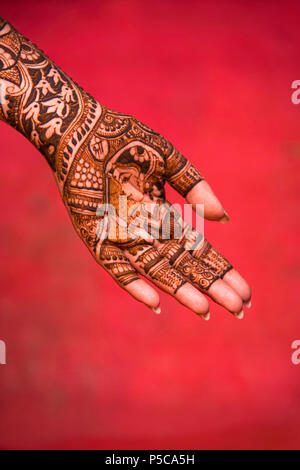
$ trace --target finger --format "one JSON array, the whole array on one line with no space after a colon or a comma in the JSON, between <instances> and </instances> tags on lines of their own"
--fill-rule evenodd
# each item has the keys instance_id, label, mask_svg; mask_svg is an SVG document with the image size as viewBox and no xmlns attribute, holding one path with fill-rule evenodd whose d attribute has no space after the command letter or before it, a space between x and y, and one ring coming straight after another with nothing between
<instances>
[{"instance_id":1,"label":"finger","mask_svg":"<svg viewBox=\"0 0 300 470\"><path fill-rule=\"evenodd\" d=\"M248 283L244 279L232 266L206 239L204 239L202 248L197 248L192 251L193 256L198 259L202 259L205 263L213 267L219 275L222 280L234 291L238 294L244 304L249 308L251 307L251 289Z\"/></svg>"},{"instance_id":2,"label":"finger","mask_svg":"<svg viewBox=\"0 0 300 470\"><path fill-rule=\"evenodd\" d=\"M218 296L219 288L216 292L217 297L213 299L232 312L238 312L242 309L237 310L241 302L248 303L251 297L251 292L250 288L244 279L233 269L231 264L195 229L189 224L184 221L181 216L167 200L164 205L164 214L161 221L160 237L157 247L161 242L167 247L165 255L168 259L171 252L170 244L175 247L178 243L196 259L199 261L197 268L191 268L199 274L197 282L201 284L201 288L207 289L218 277L222 279L226 275L227 284L231 289L227 289L225 284L218 282L224 292L224 296L227 300L225 306L222 300L222 295ZM209 291L215 293L216 288L213 288ZM232 275L228 274L233 271ZM189 268L186 265L185 269Z\"/></svg>"},{"instance_id":3,"label":"finger","mask_svg":"<svg viewBox=\"0 0 300 470\"><path fill-rule=\"evenodd\" d=\"M235 316L242 320L244 315L243 308L243 301L239 294L226 283L221 279L217 279L209 288L206 293L217 303L223 307Z\"/></svg>"},{"instance_id":4,"label":"finger","mask_svg":"<svg viewBox=\"0 0 300 470\"><path fill-rule=\"evenodd\" d=\"M197 169L179 152L174 148L170 155L166 159L166 174L167 180L171 186L179 192L182 196L187 198L188 203L192 204L193 207L196 211L196 204L204 204L204 217L210 220L217 220L224 223L229 220L229 218L221 203L215 195L209 185Z\"/></svg>"},{"instance_id":5,"label":"finger","mask_svg":"<svg viewBox=\"0 0 300 470\"><path fill-rule=\"evenodd\" d=\"M200 241L192 247L191 252L192 256L198 260L200 260L215 271L221 279L233 268L229 261L214 248L205 238ZM186 244L186 242L183 238L182 243L184 247ZM193 232L198 232L193 229Z\"/></svg>"},{"instance_id":6,"label":"finger","mask_svg":"<svg viewBox=\"0 0 300 470\"><path fill-rule=\"evenodd\" d=\"M185 197L192 188L199 182L204 179L203 177L195 167L179 152L174 148L170 154L165 161L165 170L166 176L168 183L184 197Z\"/></svg>"},{"instance_id":7,"label":"finger","mask_svg":"<svg viewBox=\"0 0 300 470\"><path fill-rule=\"evenodd\" d=\"M174 240L170 240L163 243L157 242L158 251L169 260L170 265L174 267L178 271L190 282L197 288L208 295L216 302L225 308L231 313L237 316L241 315L243 305L243 301L237 292L222 280L217 273L212 267L207 265L204 261L200 259L196 260L189 251L185 250L184 247Z\"/></svg>"},{"instance_id":8,"label":"finger","mask_svg":"<svg viewBox=\"0 0 300 470\"><path fill-rule=\"evenodd\" d=\"M209 305L207 300L203 294L202 294L186 280L184 276L171 266L167 259L154 247L144 242L135 245L124 250L128 258L135 269L165 292L172 295L181 303L199 315L207 315L209 311Z\"/></svg>"},{"instance_id":9,"label":"finger","mask_svg":"<svg viewBox=\"0 0 300 470\"><path fill-rule=\"evenodd\" d=\"M201 246L197 247L192 250L192 255L197 259L201 260L209 266L213 267L220 277L233 291L237 293L240 298L249 309L251 305L251 290L248 284L236 270L232 266L226 258L222 255L205 239L204 239ZM238 302L233 300L232 291L231 293L232 301L238 305ZM235 310L230 309L228 310L236 312L236 307L235 306ZM243 314L241 309L241 319Z\"/></svg>"},{"instance_id":10,"label":"finger","mask_svg":"<svg viewBox=\"0 0 300 470\"><path fill-rule=\"evenodd\" d=\"M157 313L161 312L159 307L160 301L159 296L157 292L143 280L139 276L135 268L133 267L123 251L119 247L106 243L101 245L99 250L95 250L97 254L99 252L97 261L112 277L118 284L121 287L134 297L138 301L143 303Z\"/></svg>"},{"instance_id":11,"label":"finger","mask_svg":"<svg viewBox=\"0 0 300 470\"><path fill-rule=\"evenodd\" d=\"M133 281L129 284L123 287L130 294L137 300L143 303L156 313L161 313L160 305L160 301L159 294L150 286L142 279L138 279Z\"/></svg>"},{"instance_id":12,"label":"finger","mask_svg":"<svg viewBox=\"0 0 300 470\"><path fill-rule=\"evenodd\" d=\"M203 180L199 182L187 193L186 198L187 202L192 205L193 209L201 216L203 216L203 212L202 208L203 206L204 212L204 218L208 220L217 221L222 223L226 223L230 220L229 217L221 203L214 193L207 181ZM203 205L202 207L196 207L199 205Z\"/></svg>"},{"instance_id":13,"label":"finger","mask_svg":"<svg viewBox=\"0 0 300 470\"><path fill-rule=\"evenodd\" d=\"M189 263L183 268L186 270L191 268L191 276L196 277L200 288L207 290L211 284L219 278L222 278L233 269L230 263L204 238L202 234L192 227L190 224L186 223L176 209L167 201L164 204L164 211L161 211L161 226L159 231L160 235L159 241L155 242L159 247L159 243L163 243L166 248L165 256L169 259L172 248L176 249L176 242L192 255ZM238 289L240 286L238 281L234 284L237 288L235 292L231 289L229 291L225 284L218 282L218 286L222 286L226 300L225 306L223 300L223 294L218 295L221 289L212 288L209 292L213 292L211 296L216 302L221 304L231 312L240 312L239 307L242 301L247 301L249 296L246 288ZM175 267L185 275L188 275L176 266ZM199 263L194 263L196 258ZM190 279L191 283L196 280ZM233 284L236 279L233 277ZM230 277L228 277L230 285ZM178 260L182 259L179 256Z\"/></svg>"},{"instance_id":14,"label":"finger","mask_svg":"<svg viewBox=\"0 0 300 470\"><path fill-rule=\"evenodd\" d=\"M241 275L234 269L233 269L229 271L224 275L223 280L233 289L237 292L242 299L246 306L249 308L251 307L251 289L249 285Z\"/></svg>"}]
</instances>

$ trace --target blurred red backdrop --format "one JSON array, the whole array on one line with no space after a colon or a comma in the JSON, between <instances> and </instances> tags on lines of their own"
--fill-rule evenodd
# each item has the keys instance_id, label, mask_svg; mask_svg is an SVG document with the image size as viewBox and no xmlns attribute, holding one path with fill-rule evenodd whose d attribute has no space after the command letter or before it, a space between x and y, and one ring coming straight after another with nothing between
<instances>
[{"instance_id":1,"label":"blurred red backdrop","mask_svg":"<svg viewBox=\"0 0 300 470\"><path fill-rule=\"evenodd\" d=\"M250 282L253 288L253 307L242 322L237 320L216 305L211 306L212 320L206 323L162 293L162 314L158 317L116 286L107 274L99 268L73 230L46 162L23 137L4 124L0 126L1 157L0 306L0 338L7 343L7 365L0 366L0 448L172 448L300 448L300 367L291 363L291 341L300 339L299 290L299 203L300 107L291 103L291 82L300 78L299 29L300 2L224 1L56 1L28 1L1 2L1 14L26 36L36 43L72 77L101 102L113 109L132 114L166 136L201 170L218 194L231 217L230 224L205 223L206 235ZM169 189L169 199L178 202L181 198Z\"/></svg>"}]
</instances>

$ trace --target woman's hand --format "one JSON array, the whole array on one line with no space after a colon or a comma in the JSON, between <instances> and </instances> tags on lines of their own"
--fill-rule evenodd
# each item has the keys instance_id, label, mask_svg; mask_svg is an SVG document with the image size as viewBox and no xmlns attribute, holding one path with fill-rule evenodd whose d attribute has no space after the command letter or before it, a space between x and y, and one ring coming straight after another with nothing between
<instances>
[{"instance_id":1,"label":"woman's hand","mask_svg":"<svg viewBox=\"0 0 300 470\"><path fill-rule=\"evenodd\" d=\"M228 221L228 217L219 201L198 171L163 137L132 117L114 112L102 106L84 91L38 48L14 29L9 23L0 18L0 118L20 131L46 158L53 171L63 199L76 230L96 260L113 278L119 285L144 304L159 313L159 297L156 291L139 276L141 275L199 315L209 319L209 305L204 293L239 318L243 316L243 304L250 306L251 293L248 284L232 267L229 262L210 245L199 232L186 223L165 198L164 186L166 181L180 193L197 211L197 204L204 204L204 216L210 220Z\"/></svg>"},{"instance_id":2,"label":"woman's hand","mask_svg":"<svg viewBox=\"0 0 300 470\"><path fill-rule=\"evenodd\" d=\"M65 146L60 150L63 157L58 172L66 168L62 195L76 230L97 261L113 278L117 283L137 299L154 309L159 309L159 297L155 290L138 276L141 275L196 313L208 318L209 305L204 293L241 319L243 304L250 301L250 289L245 281L222 255L217 252L196 230L186 223L165 198L164 187L166 180L196 208L196 204L204 204L206 218L225 221L229 218L207 183L203 179L199 172L164 138L134 118L101 107L100 118L86 140L73 155L72 147L77 145L76 132L70 140L74 144Z\"/></svg>"}]
</instances>

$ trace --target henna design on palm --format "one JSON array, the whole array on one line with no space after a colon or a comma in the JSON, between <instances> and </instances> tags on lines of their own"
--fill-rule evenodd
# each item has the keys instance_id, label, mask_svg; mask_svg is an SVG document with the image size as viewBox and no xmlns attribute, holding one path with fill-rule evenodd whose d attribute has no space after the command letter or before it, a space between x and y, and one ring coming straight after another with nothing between
<instances>
[{"instance_id":1,"label":"henna design on palm","mask_svg":"<svg viewBox=\"0 0 300 470\"><path fill-rule=\"evenodd\" d=\"M214 268L210 253L212 248L203 250L203 255L198 256L199 261L193 260L193 256L184 249L186 233L178 240L178 244L184 252L184 256L180 256L180 262L174 264L174 260L169 260L169 244L165 243L166 250L159 251L145 243L143 239L132 238L127 233L127 238L121 237L118 228L112 233L108 232L103 249L96 248L101 244L97 232L97 225L99 218L96 213L99 204L110 204L115 207L117 216L119 216L119 199L126 196L128 207L152 201L157 204L165 204L164 182L168 175L174 185L185 191L203 178L184 158L161 136L131 117L122 115L102 107L102 113L97 124L86 141L80 148L73 161L64 188L64 200L66 201L76 228L96 258L101 263L102 250L106 249L106 259L105 268L123 285L137 279L137 272L125 267L125 263L120 264L118 257L110 256L111 263L107 263L109 254L108 243L112 244L112 251L117 245L119 249L128 250L134 258L134 265L138 271L168 292L174 293L189 279L201 289L206 289L232 266L224 259L218 266L218 273ZM145 249L145 258L138 252ZM158 229L158 233L162 224L160 220ZM175 162L174 166L170 166L170 161ZM128 210L128 218L133 221Z\"/></svg>"},{"instance_id":2,"label":"henna design on palm","mask_svg":"<svg viewBox=\"0 0 300 470\"><path fill-rule=\"evenodd\" d=\"M155 302L147 301L146 283L139 284L141 274L163 290L173 295L182 303L198 313L206 313L202 298L198 297L200 308L191 303L187 297L191 294L195 296L195 288L201 292L206 292L222 305L218 293L213 294L212 286L222 283L223 278L231 271L234 286L236 274L229 262L196 231L175 214L166 199L164 186L166 181L184 197L194 194L203 178L197 169L163 137L133 117L115 112L101 105L58 68L48 57L33 44L18 33L10 24L0 19L0 75L1 93L0 118L24 134L46 158L54 173L63 199L75 229L99 264L122 286L138 299L153 307ZM149 233L149 218L153 204L161 209ZM166 240L163 235L163 223L167 218L171 235ZM230 308L223 305L234 313L240 313L239 307ZM127 200L124 214L120 200ZM240 296L246 301L250 296L249 292ZM180 235L175 237L176 227L180 225ZM142 286L145 291L143 295L135 286ZM113 215L109 213L108 207L114 208ZM127 229L123 228L125 213ZM128 224L136 228L128 231ZM99 213L99 207L104 208L104 212ZM191 195L191 204L196 201ZM153 292L148 291L150 299Z\"/></svg>"}]
</instances>

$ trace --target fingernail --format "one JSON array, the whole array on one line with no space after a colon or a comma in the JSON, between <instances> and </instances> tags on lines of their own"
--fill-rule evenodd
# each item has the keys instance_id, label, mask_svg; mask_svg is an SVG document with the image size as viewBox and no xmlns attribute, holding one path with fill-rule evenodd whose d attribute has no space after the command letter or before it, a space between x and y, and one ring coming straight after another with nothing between
<instances>
[{"instance_id":1,"label":"fingernail","mask_svg":"<svg viewBox=\"0 0 300 470\"><path fill-rule=\"evenodd\" d=\"M208 312L205 314L199 316L206 321L208 321L210 318L210 312Z\"/></svg>"},{"instance_id":2,"label":"fingernail","mask_svg":"<svg viewBox=\"0 0 300 470\"><path fill-rule=\"evenodd\" d=\"M220 223L224 224L229 222L230 220L230 218L226 211L224 209L224 214L222 218L220 219L219 220Z\"/></svg>"},{"instance_id":3,"label":"fingernail","mask_svg":"<svg viewBox=\"0 0 300 470\"><path fill-rule=\"evenodd\" d=\"M243 309L240 313L236 314L234 312L234 316L239 319L240 319L240 320L244 318L244 314Z\"/></svg>"},{"instance_id":4,"label":"fingernail","mask_svg":"<svg viewBox=\"0 0 300 470\"><path fill-rule=\"evenodd\" d=\"M249 302L245 302L245 306L248 308L251 308L252 302L251 304L251 300L247 301Z\"/></svg>"},{"instance_id":5,"label":"fingernail","mask_svg":"<svg viewBox=\"0 0 300 470\"><path fill-rule=\"evenodd\" d=\"M154 313L159 314L161 313L161 308L159 305L158 307L154 308L156 307L151 307L151 309Z\"/></svg>"}]
</instances>

